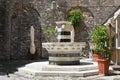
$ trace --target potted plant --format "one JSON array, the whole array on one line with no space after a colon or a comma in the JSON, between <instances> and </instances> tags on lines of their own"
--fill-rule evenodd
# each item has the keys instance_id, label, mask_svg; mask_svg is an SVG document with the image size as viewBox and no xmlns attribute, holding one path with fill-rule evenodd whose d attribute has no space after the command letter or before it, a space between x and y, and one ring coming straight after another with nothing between
<instances>
[{"instance_id":1,"label":"potted plant","mask_svg":"<svg viewBox=\"0 0 120 80\"><path fill-rule=\"evenodd\" d=\"M108 75L109 73L109 68L111 56L111 52L112 53L110 48L106 46L103 46L102 51L103 49L102 54L102 59L98 59L98 63L99 75Z\"/></svg>"},{"instance_id":2,"label":"potted plant","mask_svg":"<svg viewBox=\"0 0 120 80\"><path fill-rule=\"evenodd\" d=\"M95 48L93 52L93 59L96 63L98 59L102 58L101 51L102 53L101 49L102 51L101 46L102 45L104 45L105 41L107 41L109 38L108 34L106 33L106 29L104 25L103 25L96 27L94 31L91 36L92 41L95 43Z\"/></svg>"},{"instance_id":3,"label":"potted plant","mask_svg":"<svg viewBox=\"0 0 120 80\"><path fill-rule=\"evenodd\" d=\"M96 46L95 50L100 54L102 55L101 59L97 59L98 62L99 74L106 75L109 73L109 67L111 55L111 50L109 46L109 34L107 30L107 27L104 25L100 25L102 26L98 26L94 31L91 37L93 41L96 45Z\"/></svg>"}]
</instances>

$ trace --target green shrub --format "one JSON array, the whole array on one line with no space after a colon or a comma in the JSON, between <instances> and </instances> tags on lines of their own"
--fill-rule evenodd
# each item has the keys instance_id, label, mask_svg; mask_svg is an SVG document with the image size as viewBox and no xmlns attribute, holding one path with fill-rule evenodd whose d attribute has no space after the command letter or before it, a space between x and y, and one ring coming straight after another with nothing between
<instances>
[{"instance_id":1,"label":"green shrub","mask_svg":"<svg viewBox=\"0 0 120 80\"><path fill-rule=\"evenodd\" d=\"M46 40L49 42L54 39L56 35L55 34L56 32L55 27L46 27L44 30L44 34L46 34Z\"/></svg>"},{"instance_id":2,"label":"green shrub","mask_svg":"<svg viewBox=\"0 0 120 80\"><path fill-rule=\"evenodd\" d=\"M101 26L96 27L96 29L94 30L92 35L91 36L92 41L95 43L96 47L95 48L95 52L102 54L103 58L104 59L109 58L110 60L111 56L111 52L112 53L110 48L109 45L109 39L110 37L108 33L107 28L105 25L101 25Z\"/></svg>"},{"instance_id":3,"label":"green shrub","mask_svg":"<svg viewBox=\"0 0 120 80\"><path fill-rule=\"evenodd\" d=\"M81 21L82 21L83 17L83 15L81 11L79 10L73 10L71 11L70 11L68 15L66 20L72 22L72 23L74 27L74 28L79 26Z\"/></svg>"},{"instance_id":4,"label":"green shrub","mask_svg":"<svg viewBox=\"0 0 120 80\"><path fill-rule=\"evenodd\" d=\"M107 43L109 39L109 34L108 34L106 26L102 25L97 27L96 28L93 33L91 37L92 41L97 45L104 45L106 41Z\"/></svg>"}]
</instances>

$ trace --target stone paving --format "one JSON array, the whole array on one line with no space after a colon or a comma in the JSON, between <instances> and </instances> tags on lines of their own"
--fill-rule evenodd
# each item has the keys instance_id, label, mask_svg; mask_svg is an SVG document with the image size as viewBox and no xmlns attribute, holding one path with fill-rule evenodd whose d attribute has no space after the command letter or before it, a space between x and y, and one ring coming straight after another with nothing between
<instances>
[{"instance_id":1,"label":"stone paving","mask_svg":"<svg viewBox=\"0 0 120 80\"><path fill-rule=\"evenodd\" d=\"M27 78L29 77L24 77L19 75L11 74L8 75L10 76L4 75L5 76L1 75L0 78L0 80L120 80L120 75L116 75L112 76L114 75L108 76L101 76L99 75L87 77L76 77L62 76L56 76L58 77L52 76L43 76L35 77L31 77Z\"/></svg>"},{"instance_id":2,"label":"stone paving","mask_svg":"<svg viewBox=\"0 0 120 80\"><path fill-rule=\"evenodd\" d=\"M85 77L71 77L66 75L64 76L46 76L32 77L25 77L24 75L24 77L20 75L16 74L18 66L19 67L24 66L24 64L29 63L34 61L6 61L8 62L4 61L6 62L0 62L1 63L0 66L0 80L120 80L120 75L112 75L112 74L108 76L97 75L93 76Z\"/></svg>"}]
</instances>

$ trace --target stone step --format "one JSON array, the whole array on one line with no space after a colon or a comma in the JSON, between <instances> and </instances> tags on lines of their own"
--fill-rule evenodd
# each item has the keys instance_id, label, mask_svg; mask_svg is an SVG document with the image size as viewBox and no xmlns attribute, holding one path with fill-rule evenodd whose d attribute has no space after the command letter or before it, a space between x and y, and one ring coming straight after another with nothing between
<instances>
[{"instance_id":1,"label":"stone step","mask_svg":"<svg viewBox=\"0 0 120 80\"><path fill-rule=\"evenodd\" d=\"M47 62L36 62L25 65L25 67L18 68L18 70L17 74L25 76L33 77L32 76L34 77L35 76L66 76L64 75L71 76L79 76L81 77L86 76L97 75L98 73L98 66L97 64L92 62L92 63L88 61L84 62L86 61L81 61L81 64L79 65L49 65L49 63Z\"/></svg>"},{"instance_id":2,"label":"stone step","mask_svg":"<svg viewBox=\"0 0 120 80\"><path fill-rule=\"evenodd\" d=\"M87 64L89 63L86 64L81 62L81 64L79 65L49 65L48 62L33 62L35 63L27 64L25 67L25 68L37 70L42 71L84 71L91 70L98 69L98 65L94 63L91 63Z\"/></svg>"},{"instance_id":3,"label":"stone step","mask_svg":"<svg viewBox=\"0 0 120 80\"><path fill-rule=\"evenodd\" d=\"M77 76L81 77L88 76L97 75L98 73L98 64L90 61L91 60L84 60L82 61L83 60L79 61L82 63L79 65L49 65L48 61L46 62L35 62L25 65L24 67L18 68L18 70L17 74L20 75L29 77L42 76L72 76L70 77Z\"/></svg>"},{"instance_id":4,"label":"stone step","mask_svg":"<svg viewBox=\"0 0 120 80\"><path fill-rule=\"evenodd\" d=\"M99 68L96 66L87 66L75 67L71 67L67 66L69 67L65 66L63 67L44 67L43 66L42 71L84 71L97 69Z\"/></svg>"},{"instance_id":5,"label":"stone step","mask_svg":"<svg viewBox=\"0 0 120 80\"><path fill-rule=\"evenodd\" d=\"M48 66L40 67L42 66L37 66L33 65L35 66L26 66L26 68L31 69L42 71L82 71L91 70L98 69L98 66L96 65L82 66Z\"/></svg>"},{"instance_id":6,"label":"stone step","mask_svg":"<svg viewBox=\"0 0 120 80\"><path fill-rule=\"evenodd\" d=\"M30 77L34 76L32 77L37 76L69 76L74 77L77 76L75 77L80 76L78 77L88 76L97 75L98 73L98 69L85 71L42 71L34 70L26 68L20 68L18 72L19 75L28 76L32 76Z\"/></svg>"},{"instance_id":7,"label":"stone step","mask_svg":"<svg viewBox=\"0 0 120 80\"><path fill-rule=\"evenodd\" d=\"M64 76L75 77L84 77L98 75L98 69L83 71L42 71L36 70L25 68L19 68L18 72L15 73L18 75L20 75L26 77L33 77L46 76L58 76L56 77L60 76ZM113 69L112 71L111 66L109 69L110 73L113 73Z\"/></svg>"}]
</instances>

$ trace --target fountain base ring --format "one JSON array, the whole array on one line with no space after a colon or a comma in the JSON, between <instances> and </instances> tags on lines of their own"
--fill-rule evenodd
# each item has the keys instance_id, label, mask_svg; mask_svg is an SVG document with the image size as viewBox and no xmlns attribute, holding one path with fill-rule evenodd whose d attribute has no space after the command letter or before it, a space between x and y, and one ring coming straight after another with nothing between
<instances>
[{"instance_id":1,"label":"fountain base ring","mask_svg":"<svg viewBox=\"0 0 120 80\"><path fill-rule=\"evenodd\" d=\"M60 54L60 52L58 53L49 53L49 64L59 64L57 65L62 64L79 64L80 54L80 53L66 52L62 52L62 50Z\"/></svg>"},{"instance_id":2,"label":"fountain base ring","mask_svg":"<svg viewBox=\"0 0 120 80\"><path fill-rule=\"evenodd\" d=\"M49 64L56 65L79 65L81 63L78 61L50 61L49 59Z\"/></svg>"}]
</instances>

